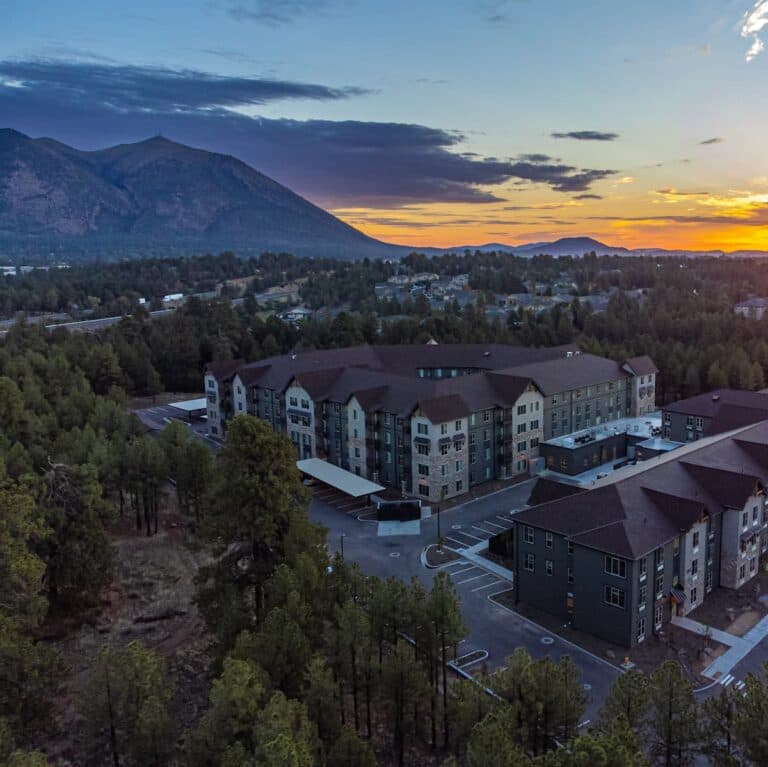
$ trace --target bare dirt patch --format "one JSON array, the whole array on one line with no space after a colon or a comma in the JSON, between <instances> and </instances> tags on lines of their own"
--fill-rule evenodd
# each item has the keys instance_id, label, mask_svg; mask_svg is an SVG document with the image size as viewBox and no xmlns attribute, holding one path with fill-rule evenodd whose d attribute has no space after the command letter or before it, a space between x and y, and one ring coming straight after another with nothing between
<instances>
[{"instance_id":1,"label":"bare dirt patch","mask_svg":"<svg viewBox=\"0 0 768 767\"><path fill-rule=\"evenodd\" d=\"M708 594L703 604L691 612L688 617L709 626L740 636L744 634L768 613L767 597L768 593L768 574L761 570L752 580L737 590L719 588Z\"/></svg>"},{"instance_id":2,"label":"bare dirt patch","mask_svg":"<svg viewBox=\"0 0 768 767\"><path fill-rule=\"evenodd\" d=\"M452 550L445 547L441 547L436 544L430 544L425 551L425 558L428 566L432 568L436 568L453 561L460 559L460 555Z\"/></svg>"},{"instance_id":3,"label":"bare dirt patch","mask_svg":"<svg viewBox=\"0 0 768 767\"><path fill-rule=\"evenodd\" d=\"M44 746L58 764L78 764L79 741L77 723L78 696L87 680L89 672L98 653L104 647L121 647L136 639L165 656L169 675L178 689L173 711L181 731L196 721L207 700L211 639L193 601L195 590L193 579L205 558L204 552L193 549L186 525L176 513L172 511L161 514L159 533L151 538L137 531L130 517L119 522L111 529L115 550L115 578L110 588L103 594L99 605L75 619L64 617L55 618L47 628L52 644L62 655L70 671L64 693L57 703L60 734Z\"/></svg>"}]
</instances>

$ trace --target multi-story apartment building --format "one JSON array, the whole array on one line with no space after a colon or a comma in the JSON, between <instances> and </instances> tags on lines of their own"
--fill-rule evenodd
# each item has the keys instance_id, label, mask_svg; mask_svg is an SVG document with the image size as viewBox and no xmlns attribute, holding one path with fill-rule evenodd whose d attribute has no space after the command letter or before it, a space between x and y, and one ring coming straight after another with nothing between
<instances>
[{"instance_id":1,"label":"multi-story apartment building","mask_svg":"<svg viewBox=\"0 0 768 767\"><path fill-rule=\"evenodd\" d=\"M680 442L690 442L755 423L768 418L768 394L742 390L721 389L699 395L667 405L662 408L662 434L665 438Z\"/></svg>"},{"instance_id":2,"label":"multi-story apartment building","mask_svg":"<svg viewBox=\"0 0 768 767\"><path fill-rule=\"evenodd\" d=\"M640 403L634 400L636 376L630 366L579 352L573 345L543 349L495 345L430 345L364 347L290 354L249 364L229 361L209 364L205 376L210 434L222 439L229 419L244 412L261 418L293 440L300 458L318 457L368 479L435 501L459 495L481 483L527 473L530 461L538 457L538 444L552 431L547 417L552 400L572 403L567 420L586 425L637 413ZM607 398L620 399L614 408Z\"/></svg>"},{"instance_id":3,"label":"multi-story apartment building","mask_svg":"<svg viewBox=\"0 0 768 767\"><path fill-rule=\"evenodd\" d=\"M757 574L761 555L768 551L768 522L765 505L765 486L768 479L768 421L684 446L668 455L625 471L621 478L600 480L593 489L551 499L515 514L513 529L491 540L491 550L507 558L514 573L515 600L570 621L574 627L625 647L633 647L664 627L673 615L685 615L702 604L714 588L739 589Z\"/></svg>"}]
</instances>

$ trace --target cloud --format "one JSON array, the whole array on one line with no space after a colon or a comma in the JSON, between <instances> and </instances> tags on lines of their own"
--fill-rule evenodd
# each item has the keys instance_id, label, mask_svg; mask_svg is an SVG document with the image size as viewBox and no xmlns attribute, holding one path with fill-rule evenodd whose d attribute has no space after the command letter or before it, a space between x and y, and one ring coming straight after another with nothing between
<instances>
[{"instance_id":1,"label":"cloud","mask_svg":"<svg viewBox=\"0 0 768 767\"><path fill-rule=\"evenodd\" d=\"M591 193L586 193L580 194L574 197L575 200L599 200L604 199L602 195Z\"/></svg>"},{"instance_id":2,"label":"cloud","mask_svg":"<svg viewBox=\"0 0 768 767\"><path fill-rule=\"evenodd\" d=\"M157 67L125 66L111 65L90 61L33 59L24 61L0 60L0 78L19 81L32 96L42 96L55 104L101 106L123 112L138 111L157 113L200 110L218 107L238 107L260 105L279 100L337 100L365 94L365 90L353 87L335 88L323 85L273 79L220 76L193 70L175 70Z\"/></svg>"},{"instance_id":3,"label":"cloud","mask_svg":"<svg viewBox=\"0 0 768 767\"><path fill-rule=\"evenodd\" d=\"M656 190L654 193L664 197L677 198L700 197L709 195L709 192L703 191L680 191L672 188Z\"/></svg>"},{"instance_id":4,"label":"cloud","mask_svg":"<svg viewBox=\"0 0 768 767\"><path fill-rule=\"evenodd\" d=\"M699 145L706 146L719 144L724 142L724 139L720 137L714 137L699 142Z\"/></svg>"},{"instance_id":5,"label":"cloud","mask_svg":"<svg viewBox=\"0 0 768 767\"><path fill-rule=\"evenodd\" d=\"M225 77L155 68L106 66L91 62L0 61L0 114L13 116L13 127L32 135L53 135L60 140L86 149L139 140L158 134L208 150L229 153L327 208L347 204L395 206L434 201L480 203L500 201L493 188L505 183L541 184L562 192L587 192L592 184L613 175L614 171L576 167L541 154L528 154L509 159L496 159L462 153L463 133L415 124L352 121L270 119L244 113L242 108L283 99L344 99L366 91L287 81ZM21 87L2 87L3 79L21 81Z\"/></svg>"},{"instance_id":6,"label":"cloud","mask_svg":"<svg viewBox=\"0 0 768 767\"><path fill-rule=\"evenodd\" d=\"M746 54L746 62L751 61L764 51L765 45L761 35L762 30L768 25L768 0L757 0L751 11L747 11L743 18L740 33L743 38L751 40L751 44Z\"/></svg>"},{"instance_id":7,"label":"cloud","mask_svg":"<svg viewBox=\"0 0 768 767\"><path fill-rule=\"evenodd\" d=\"M670 215L629 217L617 216L597 216L589 217L593 220L642 223L670 223L684 225L703 225L763 227L768 225L768 205L753 206L746 214L740 211L738 215L715 215L711 216L701 215Z\"/></svg>"},{"instance_id":8,"label":"cloud","mask_svg":"<svg viewBox=\"0 0 768 767\"><path fill-rule=\"evenodd\" d=\"M570 139L582 141L614 141L619 138L619 134L612 132L606 132L591 130L582 130L580 131L558 132L551 133L551 137L557 139Z\"/></svg>"},{"instance_id":9,"label":"cloud","mask_svg":"<svg viewBox=\"0 0 768 767\"><path fill-rule=\"evenodd\" d=\"M237 21L253 21L273 26L277 26L292 23L302 16L322 14L331 8L335 3L331 0L241 0L237 2L220 2L219 5L224 7L227 13Z\"/></svg>"}]
</instances>

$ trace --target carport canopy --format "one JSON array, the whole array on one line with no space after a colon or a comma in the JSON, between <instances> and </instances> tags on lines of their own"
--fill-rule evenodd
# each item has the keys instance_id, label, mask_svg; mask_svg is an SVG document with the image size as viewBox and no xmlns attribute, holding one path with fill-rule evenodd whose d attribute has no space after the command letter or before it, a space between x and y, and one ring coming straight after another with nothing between
<instances>
[{"instance_id":1,"label":"carport canopy","mask_svg":"<svg viewBox=\"0 0 768 767\"><path fill-rule=\"evenodd\" d=\"M384 487L318 458L303 459L296 462L297 467L302 473L334 488L352 497L356 498L383 491Z\"/></svg>"},{"instance_id":2,"label":"carport canopy","mask_svg":"<svg viewBox=\"0 0 768 767\"><path fill-rule=\"evenodd\" d=\"M169 407L171 407L182 411L190 415L203 411L206 411L207 407L207 401L205 397L185 401L181 401L173 403L169 403Z\"/></svg>"}]
</instances>

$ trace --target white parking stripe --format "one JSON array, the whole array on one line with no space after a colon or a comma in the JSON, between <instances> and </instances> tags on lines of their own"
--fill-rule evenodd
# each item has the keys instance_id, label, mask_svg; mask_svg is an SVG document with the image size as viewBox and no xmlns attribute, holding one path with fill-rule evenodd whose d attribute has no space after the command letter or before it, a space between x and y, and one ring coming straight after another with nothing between
<instances>
[{"instance_id":1,"label":"white parking stripe","mask_svg":"<svg viewBox=\"0 0 768 767\"><path fill-rule=\"evenodd\" d=\"M744 681L740 681L736 683L735 687L737 690L741 690L746 686Z\"/></svg>"},{"instance_id":2,"label":"white parking stripe","mask_svg":"<svg viewBox=\"0 0 768 767\"><path fill-rule=\"evenodd\" d=\"M496 515L496 518L508 523L508 527L511 527L512 523L512 521L507 517L502 516L500 515Z\"/></svg>"},{"instance_id":3,"label":"white parking stripe","mask_svg":"<svg viewBox=\"0 0 768 767\"><path fill-rule=\"evenodd\" d=\"M472 570L477 569L474 565L470 565L470 566L462 570L454 571L450 573L451 576L455 576Z\"/></svg>"},{"instance_id":4,"label":"white parking stripe","mask_svg":"<svg viewBox=\"0 0 768 767\"><path fill-rule=\"evenodd\" d=\"M477 580L483 578L488 577L488 573L482 573L481 575L475 576L456 582L456 585L460 585Z\"/></svg>"},{"instance_id":5,"label":"white parking stripe","mask_svg":"<svg viewBox=\"0 0 768 767\"><path fill-rule=\"evenodd\" d=\"M463 542L457 540L448 536L447 535L446 540L451 542L462 549L466 549L467 548L467 544Z\"/></svg>"},{"instance_id":6,"label":"white parking stripe","mask_svg":"<svg viewBox=\"0 0 768 767\"><path fill-rule=\"evenodd\" d=\"M481 542L486 539L484 539L480 538L474 535L462 530L458 530L460 531L454 531L454 534L458 535L462 535L467 537L472 538L479 542Z\"/></svg>"},{"instance_id":7,"label":"white parking stripe","mask_svg":"<svg viewBox=\"0 0 768 767\"><path fill-rule=\"evenodd\" d=\"M495 533L484 528L480 527L476 525L472 525L473 528L482 532L487 535L491 536L495 535Z\"/></svg>"},{"instance_id":8,"label":"white parking stripe","mask_svg":"<svg viewBox=\"0 0 768 767\"><path fill-rule=\"evenodd\" d=\"M494 581L488 584L481 586L478 587L471 590L473 593L477 591L478 591L498 585L503 582L499 580L494 580Z\"/></svg>"},{"instance_id":9,"label":"white parking stripe","mask_svg":"<svg viewBox=\"0 0 768 767\"><path fill-rule=\"evenodd\" d=\"M735 678L732 674L728 674L726 677L720 680L720 684L725 687L727 687L733 682Z\"/></svg>"},{"instance_id":10,"label":"white parking stripe","mask_svg":"<svg viewBox=\"0 0 768 767\"><path fill-rule=\"evenodd\" d=\"M443 569L446 569L450 567L466 565L468 561L461 559L456 561L447 564L443 566Z\"/></svg>"},{"instance_id":11,"label":"white parking stripe","mask_svg":"<svg viewBox=\"0 0 768 767\"><path fill-rule=\"evenodd\" d=\"M492 522L489 520L484 520L482 524L489 525L493 526L502 530L505 530L510 529L506 526L503 526L496 523Z\"/></svg>"}]
</instances>

